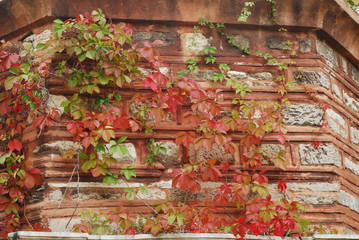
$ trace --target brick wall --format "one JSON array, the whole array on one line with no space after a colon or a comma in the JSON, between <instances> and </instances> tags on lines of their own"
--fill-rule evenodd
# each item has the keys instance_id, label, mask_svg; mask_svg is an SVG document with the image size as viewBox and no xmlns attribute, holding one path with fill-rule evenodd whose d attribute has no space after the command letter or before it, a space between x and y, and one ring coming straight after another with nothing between
<instances>
[{"instance_id":1,"label":"brick wall","mask_svg":"<svg viewBox=\"0 0 359 240\"><path fill-rule=\"evenodd\" d=\"M266 137L263 142L270 152L277 152L284 148L288 149L287 159L289 163L287 171L282 171L269 162L264 166L272 184L271 190L275 197L274 182L279 179L288 181L288 196L305 204L307 211L304 216L316 224L330 225L343 233L359 232L359 68L359 45L350 44L350 35L359 36L359 18L341 7L342 18L351 28L340 30L348 39L338 40L340 24L332 26L334 30L326 31L327 26L317 26L321 15L309 16L294 7L280 19L285 26L289 25L287 38L294 42L293 49L298 53L294 56L281 50L286 40L275 28L268 26L268 22L261 22L262 14L257 21L243 25L235 21L237 15L229 15L221 4L215 13L216 7L209 5L207 11L201 10L199 1L194 1L200 11L193 13L191 8L183 6L186 2L159 1L164 15L153 17L150 11L138 10L127 14L116 12L108 5L101 6L113 19L130 22L138 29L134 36L135 41L153 40L160 39L166 43L158 50L170 66L163 70L174 76L178 70L185 68L185 60L211 43L219 49L217 62L229 64L232 70L230 74L251 86L252 92L246 96L247 99L276 100L280 98L276 78L279 74L276 66L267 64L264 60L253 55L246 55L240 50L207 33L203 35L194 35L192 25L194 15L228 23L226 30L235 36L234 40L248 45L253 53L257 51L268 52L285 63L296 62L285 71L285 76L298 84L288 95L291 104L282 111L288 130L289 141L282 147L274 137ZM112 185L96 182L88 175L80 172L79 183L74 168L78 159L62 158L63 153L69 150L80 151L82 146L73 142L64 125L59 124L44 131L38 139L38 131L30 126L26 129L23 139L27 149L26 156L40 166L44 173L44 185L38 188L30 201L28 219L48 221L55 231L65 231L78 221L73 215L87 209L101 210L114 208L120 204L144 213L148 210L141 200L128 201L124 195L124 189L130 186L122 182ZM184 107L166 121L156 125L156 141L165 143L168 152L159 156L159 163L149 169L143 163L146 156L146 136L141 133L126 133L128 140L126 144L131 153L125 157L118 157L118 163L131 163L135 166L138 177L128 184L136 189L142 183L149 184L149 193L140 197L150 204L160 203L163 199L178 200L190 199L203 200L211 197L219 183L203 183L203 190L193 195L171 187L171 181L167 174L168 170L178 165L187 158L230 160L239 164L243 149L239 148L235 155L225 154L221 146L215 146L211 152L191 149L186 153L173 143L176 131L191 130L195 126L183 123ZM209 76L217 70L204 65L190 76L204 87L214 86L224 89L224 99L230 101L234 95L226 86L208 81ZM51 100L48 104L58 106L64 99L72 94L59 79L51 79L48 83ZM142 86L141 81L136 81L119 92L124 99L130 99L134 93L150 94L149 90ZM39 33L49 27L49 21L19 28L5 35L18 39L27 28ZM84 10L72 2L66 11L55 5L53 12L65 17ZM338 21L338 14L330 12L337 2L333 2L319 9L322 14ZM125 101L121 106L122 110L129 113L136 111L136 107ZM36 42L46 37L47 31L24 40ZM310 89L317 92L316 99L326 104L317 104L307 92L310 83ZM307 0L300 3L306 8L315 2ZM293 20L296 15L301 15L297 28ZM310 144L314 141L321 141L320 147L315 148ZM233 140L239 142L241 134L233 134ZM288 9L285 5L279 3L278 11ZM239 9L242 1L235 1L234 8ZM95 9L100 6L94 4L86 7ZM127 8L131 1L121 1ZM189 44L194 39L196 46ZM174 10L173 16L166 14ZM327 122L327 128L320 127ZM147 71L144 64L143 71Z\"/></svg>"}]
</instances>

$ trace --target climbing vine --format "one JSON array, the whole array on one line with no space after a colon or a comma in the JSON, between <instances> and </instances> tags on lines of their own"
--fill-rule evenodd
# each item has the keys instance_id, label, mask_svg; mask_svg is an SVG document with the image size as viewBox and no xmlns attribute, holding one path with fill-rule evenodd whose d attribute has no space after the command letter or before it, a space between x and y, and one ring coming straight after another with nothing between
<instances>
[{"instance_id":1,"label":"climbing vine","mask_svg":"<svg viewBox=\"0 0 359 240\"><path fill-rule=\"evenodd\" d=\"M131 37L135 29L129 24L114 24L107 20L101 9L64 21L55 19L53 32L49 41L33 46L26 42L21 48L10 43L2 43L0 50L0 68L6 78L0 97L0 112L4 123L0 126L0 163L2 167L0 174L0 209L7 217L0 229L3 237L9 232L21 229L34 230L44 230L40 224L31 225L26 219L26 195L36 186L41 185L41 170L27 160L21 137L26 127L31 124L38 129L38 136L55 124L64 123L74 142L79 142L84 150L80 153L67 153L80 160L82 171L103 179L108 184L116 183L120 180L130 181L137 176L133 166L118 163L114 155L123 156L129 153L126 145L128 132L143 132L148 138L148 155L144 164L155 164L159 155L166 149L152 138L157 126L177 112L183 106L190 106L184 116L184 124L193 124L197 127L189 131L181 131L176 134L174 142L186 150L192 146L195 150L203 149L210 151L215 145L223 147L225 153L238 154L239 146L244 149L239 162L222 162L217 159L203 161L187 160L180 168L173 169L170 175L173 187L193 193L201 191L201 182L220 182L221 186L215 191L212 202L166 202L154 207L147 205L152 213L139 216L120 207L107 213L100 213L92 211L81 213L82 223L75 226L74 230L96 234L125 234L148 233L155 234L180 231L195 232L231 232L241 240L247 232L257 235L299 236L305 233L308 222L301 219L302 204L286 199L286 181L279 181L277 187L282 196L278 201L273 200L268 187L269 181L261 167L263 161L269 159L279 168L286 169L285 149L273 155L261 147L261 140L268 135L275 136L282 145L286 140L286 129L282 122L281 107L289 101L284 96L294 83L285 80L284 75L278 76L280 101L275 102L250 100L246 97L251 88L238 78L229 77L230 63L217 64L218 51L215 46L206 47L198 53L199 58L186 60L187 68L181 71L174 77L161 70L168 67L159 54L156 46L161 45L161 41L134 43ZM189 77L192 72L199 70L201 65L209 65L218 69L209 80L231 89L234 97L226 105L220 87L204 87ZM49 97L47 82L54 78L61 79L72 95L60 104L64 109L64 116L57 108L49 108L45 103ZM130 101L137 110L130 115L119 106L125 101L121 95L122 88L131 86L134 81L140 81L151 92L150 96L134 95ZM194 32L199 34L202 28L216 29L231 45L233 38L224 31L224 24L215 24L202 18ZM289 65L280 62L269 54L259 52L255 54L278 67L279 72L285 70ZM148 191L142 184L139 189L126 188L126 197L130 200ZM220 209L228 210L223 206L230 206L236 208L236 214L228 213L224 216L217 214ZM235 46L242 49L246 54L250 54L249 46ZM144 76L140 70L143 66L152 70ZM250 15L242 10L242 16Z\"/></svg>"}]
</instances>

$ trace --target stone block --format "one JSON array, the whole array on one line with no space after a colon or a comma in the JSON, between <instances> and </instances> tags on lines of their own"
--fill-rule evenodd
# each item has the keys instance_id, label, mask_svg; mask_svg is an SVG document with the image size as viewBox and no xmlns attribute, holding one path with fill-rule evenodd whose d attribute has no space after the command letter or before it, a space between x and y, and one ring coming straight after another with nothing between
<instances>
[{"instance_id":1,"label":"stone block","mask_svg":"<svg viewBox=\"0 0 359 240\"><path fill-rule=\"evenodd\" d=\"M359 144L359 129L358 129L354 127L350 127L351 135L351 141L355 144Z\"/></svg>"},{"instance_id":2,"label":"stone block","mask_svg":"<svg viewBox=\"0 0 359 240\"><path fill-rule=\"evenodd\" d=\"M33 152L33 153L38 154L58 154L62 155L70 153L78 154L78 153L82 152L83 148L83 147L79 142L67 141L55 141L57 142L50 143L46 143L36 147Z\"/></svg>"},{"instance_id":3,"label":"stone block","mask_svg":"<svg viewBox=\"0 0 359 240\"><path fill-rule=\"evenodd\" d=\"M333 83L332 86L332 90L335 95L340 98L341 98L341 92L338 86L339 85L337 85Z\"/></svg>"},{"instance_id":4,"label":"stone block","mask_svg":"<svg viewBox=\"0 0 359 240\"><path fill-rule=\"evenodd\" d=\"M287 125L313 126L320 126L322 122L322 120L324 113L320 106L316 105L306 104L300 104L296 105L290 105L283 108L282 113L282 114L284 118L283 123Z\"/></svg>"},{"instance_id":5,"label":"stone block","mask_svg":"<svg viewBox=\"0 0 359 240\"><path fill-rule=\"evenodd\" d=\"M210 80L213 74L217 73L217 71L213 70L198 70L194 71L191 71L188 75L188 77L194 80Z\"/></svg>"},{"instance_id":6,"label":"stone block","mask_svg":"<svg viewBox=\"0 0 359 240\"><path fill-rule=\"evenodd\" d=\"M321 86L328 89L329 87L329 77L321 71L312 71L309 70L305 71L295 71L294 73L294 77L295 83L300 84L310 84L314 85Z\"/></svg>"},{"instance_id":7,"label":"stone block","mask_svg":"<svg viewBox=\"0 0 359 240\"><path fill-rule=\"evenodd\" d=\"M53 236L51 237L45 238L41 238L41 239L54 239L53 237L57 239L72 239L76 240L81 239L88 239L86 238L79 238L71 237L72 236L67 234L75 234L72 231L74 225L82 223L80 218L73 218L67 217L69 218L53 218L48 220L49 227L52 231ZM61 237L61 233L65 235L66 236ZM40 239L40 238L34 238L33 237L30 239Z\"/></svg>"},{"instance_id":8,"label":"stone block","mask_svg":"<svg viewBox=\"0 0 359 240\"><path fill-rule=\"evenodd\" d=\"M210 46L211 46L212 38L213 37L208 38L203 35L204 34L198 33L184 33L182 36L182 38L184 45L185 50L201 51L202 50Z\"/></svg>"},{"instance_id":9,"label":"stone block","mask_svg":"<svg viewBox=\"0 0 359 240\"><path fill-rule=\"evenodd\" d=\"M273 75L269 72L257 72L259 73L254 73L249 75L248 79L251 80L273 80Z\"/></svg>"},{"instance_id":10,"label":"stone block","mask_svg":"<svg viewBox=\"0 0 359 240\"><path fill-rule=\"evenodd\" d=\"M200 149L196 151L194 147L195 146L191 144L189 147L189 151L188 155L190 160L198 162L205 162L210 159L215 159L219 162L225 162L230 161L232 164L234 161L234 156L231 154L225 153L224 148L214 143L211 150L209 151L203 148Z\"/></svg>"},{"instance_id":11,"label":"stone block","mask_svg":"<svg viewBox=\"0 0 359 240\"><path fill-rule=\"evenodd\" d=\"M344 58L342 58L342 66L343 70L347 75L348 73L348 61Z\"/></svg>"},{"instance_id":12,"label":"stone block","mask_svg":"<svg viewBox=\"0 0 359 240\"><path fill-rule=\"evenodd\" d=\"M311 194L299 194L297 197L297 201L299 201L301 203L315 205L329 205L334 204L337 199L337 194L318 194L315 193Z\"/></svg>"},{"instance_id":13,"label":"stone block","mask_svg":"<svg viewBox=\"0 0 359 240\"><path fill-rule=\"evenodd\" d=\"M316 49L318 53L329 61L329 62L338 67L338 61L337 56L335 51L325 43L323 41L317 40L316 43Z\"/></svg>"},{"instance_id":14,"label":"stone block","mask_svg":"<svg viewBox=\"0 0 359 240\"><path fill-rule=\"evenodd\" d=\"M358 112L359 112L359 101L351 97L347 94L344 91L344 98L345 104L355 111Z\"/></svg>"},{"instance_id":15,"label":"stone block","mask_svg":"<svg viewBox=\"0 0 359 240\"><path fill-rule=\"evenodd\" d=\"M338 198L339 203L350 208L350 209L359 213L359 199L352 195L347 192L341 190L339 193L339 200Z\"/></svg>"},{"instance_id":16,"label":"stone block","mask_svg":"<svg viewBox=\"0 0 359 240\"><path fill-rule=\"evenodd\" d=\"M61 200L63 196L62 191L58 189L57 190L51 191L49 194L49 201L52 202L56 202Z\"/></svg>"},{"instance_id":17,"label":"stone block","mask_svg":"<svg viewBox=\"0 0 359 240\"><path fill-rule=\"evenodd\" d=\"M291 191L306 191L325 192L338 192L339 190L339 185L336 183L287 183L288 189Z\"/></svg>"},{"instance_id":18,"label":"stone block","mask_svg":"<svg viewBox=\"0 0 359 240\"><path fill-rule=\"evenodd\" d=\"M268 48L273 49L283 50L283 49L286 45L286 41L284 39L277 37L272 37L268 39L267 44Z\"/></svg>"},{"instance_id":19,"label":"stone block","mask_svg":"<svg viewBox=\"0 0 359 240\"><path fill-rule=\"evenodd\" d=\"M161 153L157 156L157 160L165 167L169 167L177 165L181 163L181 156L180 147L174 143L170 142L160 142L161 146L165 148L166 149L166 153Z\"/></svg>"},{"instance_id":20,"label":"stone block","mask_svg":"<svg viewBox=\"0 0 359 240\"><path fill-rule=\"evenodd\" d=\"M36 49L36 46L40 43L46 43L50 38L52 33L51 30L44 30L44 31L38 34L33 34L29 36L24 39L24 42L28 42L32 43L34 49Z\"/></svg>"},{"instance_id":21,"label":"stone block","mask_svg":"<svg viewBox=\"0 0 359 240\"><path fill-rule=\"evenodd\" d=\"M164 46L169 46L175 44L176 40L176 35L173 33L166 32L168 33L162 32L135 32L132 38L134 42L143 42L148 41L152 42L156 40L160 40L164 42L164 44L162 45L158 45L159 47Z\"/></svg>"},{"instance_id":22,"label":"stone block","mask_svg":"<svg viewBox=\"0 0 359 240\"><path fill-rule=\"evenodd\" d=\"M166 193L163 191L159 189L147 189L148 192L145 194L141 194L143 193L138 192L138 196L140 199L147 200L155 200L166 199Z\"/></svg>"},{"instance_id":23,"label":"stone block","mask_svg":"<svg viewBox=\"0 0 359 240\"><path fill-rule=\"evenodd\" d=\"M164 181L154 182L149 184L148 187L156 187L164 189L168 189L172 188L172 180L168 180L170 181Z\"/></svg>"},{"instance_id":24,"label":"stone block","mask_svg":"<svg viewBox=\"0 0 359 240\"><path fill-rule=\"evenodd\" d=\"M267 165L273 165L271 159L278 155L279 152L286 149L284 145L276 144L262 144L261 146L266 155L263 161L262 160L262 164Z\"/></svg>"},{"instance_id":25,"label":"stone block","mask_svg":"<svg viewBox=\"0 0 359 240\"><path fill-rule=\"evenodd\" d=\"M352 65L352 78L355 82L359 84L359 72L358 68L357 68Z\"/></svg>"},{"instance_id":26,"label":"stone block","mask_svg":"<svg viewBox=\"0 0 359 240\"><path fill-rule=\"evenodd\" d=\"M346 168L355 174L359 176L359 165L354 163L355 162L350 161L348 158L344 158L345 168Z\"/></svg>"},{"instance_id":27,"label":"stone block","mask_svg":"<svg viewBox=\"0 0 359 240\"><path fill-rule=\"evenodd\" d=\"M68 100L67 99L65 96L59 95L54 95L50 94L49 93L48 98L46 102L46 106L49 113L53 107L54 108L58 110L60 114L63 114L64 112L64 107L61 107L61 103Z\"/></svg>"},{"instance_id":28,"label":"stone block","mask_svg":"<svg viewBox=\"0 0 359 240\"><path fill-rule=\"evenodd\" d=\"M332 144L331 143L325 144L322 143L318 148L313 147L311 144L299 144L299 151L301 163L305 165L324 165L328 164L331 165L335 165L339 167L341 167L341 156L339 150Z\"/></svg>"},{"instance_id":29,"label":"stone block","mask_svg":"<svg viewBox=\"0 0 359 240\"><path fill-rule=\"evenodd\" d=\"M142 119L141 118L148 121L154 121L156 120L152 117L150 115L148 110L151 108L151 103L149 102L144 102L137 104L134 102L129 105L129 110L130 114L134 116L138 119ZM165 119L162 119L162 122L169 122L173 121L173 116L170 112L166 112L167 116Z\"/></svg>"},{"instance_id":30,"label":"stone block","mask_svg":"<svg viewBox=\"0 0 359 240\"><path fill-rule=\"evenodd\" d=\"M170 192L170 200L176 201L180 201L182 202L190 200L197 201L204 200L206 199L206 195L203 191L195 193L191 193L191 192L187 190L173 189Z\"/></svg>"},{"instance_id":31,"label":"stone block","mask_svg":"<svg viewBox=\"0 0 359 240\"><path fill-rule=\"evenodd\" d=\"M346 126L346 122L345 122L344 118L331 109L327 109L326 112L328 125L330 129L331 129L336 133L345 139L349 138L348 137L348 134Z\"/></svg>"},{"instance_id":32,"label":"stone block","mask_svg":"<svg viewBox=\"0 0 359 240\"><path fill-rule=\"evenodd\" d=\"M243 47L248 47L246 46L250 47L250 39L242 35L234 35L232 39L232 43L234 46L242 48Z\"/></svg>"},{"instance_id":33,"label":"stone block","mask_svg":"<svg viewBox=\"0 0 359 240\"><path fill-rule=\"evenodd\" d=\"M43 201L45 197L45 189L44 185L39 185L41 186L35 186L32 190L31 188L31 193L26 199L27 204L33 204L38 203Z\"/></svg>"},{"instance_id":34,"label":"stone block","mask_svg":"<svg viewBox=\"0 0 359 240\"><path fill-rule=\"evenodd\" d=\"M227 74L228 77L231 78L243 79L247 78L247 73L243 72L235 71L228 71Z\"/></svg>"},{"instance_id":35,"label":"stone block","mask_svg":"<svg viewBox=\"0 0 359 240\"><path fill-rule=\"evenodd\" d=\"M306 38L304 39L299 40L299 51L303 53L306 52L310 52L312 47L312 41L309 39Z\"/></svg>"}]
</instances>

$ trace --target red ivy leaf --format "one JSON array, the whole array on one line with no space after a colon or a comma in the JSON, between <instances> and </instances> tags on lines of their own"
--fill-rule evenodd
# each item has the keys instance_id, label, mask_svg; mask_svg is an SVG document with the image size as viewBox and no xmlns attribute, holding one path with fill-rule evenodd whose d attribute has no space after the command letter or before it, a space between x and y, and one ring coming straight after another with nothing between
<instances>
[{"instance_id":1,"label":"red ivy leaf","mask_svg":"<svg viewBox=\"0 0 359 240\"><path fill-rule=\"evenodd\" d=\"M180 132L176 134L176 138L175 143L178 145L183 145L188 148L190 144L194 143L196 137L196 133L192 131L188 132Z\"/></svg>"},{"instance_id":2,"label":"red ivy leaf","mask_svg":"<svg viewBox=\"0 0 359 240\"><path fill-rule=\"evenodd\" d=\"M286 183L288 182L286 181L284 181L278 180L278 185L277 186L278 190L282 191L283 192L287 187Z\"/></svg>"},{"instance_id":3,"label":"red ivy leaf","mask_svg":"<svg viewBox=\"0 0 359 240\"><path fill-rule=\"evenodd\" d=\"M319 141L314 141L310 144L315 148L318 148L320 146L321 142Z\"/></svg>"},{"instance_id":4,"label":"red ivy leaf","mask_svg":"<svg viewBox=\"0 0 359 240\"><path fill-rule=\"evenodd\" d=\"M159 90L157 84L154 80L154 76L151 74L149 74L146 79L143 80L143 82L144 86L149 87L155 92L159 92Z\"/></svg>"},{"instance_id":5,"label":"red ivy leaf","mask_svg":"<svg viewBox=\"0 0 359 240\"><path fill-rule=\"evenodd\" d=\"M22 143L18 140L14 139L16 140L13 140L9 141L8 146L11 151L18 150L16 151L21 151L22 147Z\"/></svg>"}]
</instances>

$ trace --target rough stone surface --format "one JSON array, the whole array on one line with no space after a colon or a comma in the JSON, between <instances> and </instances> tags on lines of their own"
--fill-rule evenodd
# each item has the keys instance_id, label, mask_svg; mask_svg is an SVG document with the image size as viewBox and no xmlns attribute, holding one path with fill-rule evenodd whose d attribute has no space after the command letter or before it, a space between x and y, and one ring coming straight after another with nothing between
<instances>
[{"instance_id":1,"label":"rough stone surface","mask_svg":"<svg viewBox=\"0 0 359 240\"><path fill-rule=\"evenodd\" d=\"M51 30L45 30L39 34L35 34L31 35L24 39L24 42L28 42L32 43L34 49L36 49L36 47L39 43L43 43L47 42L50 38L52 33Z\"/></svg>"},{"instance_id":2,"label":"rough stone surface","mask_svg":"<svg viewBox=\"0 0 359 240\"><path fill-rule=\"evenodd\" d=\"M267 44L268 48L272 49L276 49L283 50L284 46L285 48L286 42L286 41L281 38L277 37L272 37L268 39Z\"/></svg>"},{"instance_id":3,"label":"rough stone surface","mask_svg":"<svg viewBox=\"0 0 359 240\"><path fill-rule=\"evenodd\" d=\"M343 70L347 75L348 73L348 63L346 59L344 58L342 58L342 66Z\"/></svg>"},{"instance_id":4,"label":"rough stone surface","mask_svg":"<svg viewBox=\"0 0 359 240\"><path fill-rule=\"evenodd\" d=\"M359 176L359 165L354 163L347 158L344 158L345 167L351 171L355 174Z\"/></svg>"},{"instance_id":5,"label":"rough stone surface","mask_svg":"<svg viewBox=\"0 0 359 240\"><path fill-rule=\"evenodd\" d=\"M161 153L157 156L157 160L165 167L169 167L174 166L180 163L181 162L181 158L180 147L174 143L170 142L161 142L161 146L165 148L166 148L166 153Z\"/></svg>"},{"instance_id":6,"label":"rough stone surface","mask_svg":"<svg viewBox=\"0 0 359 240\"><path fill-rule=\"evenodd\" d=\"M164 189L167 189L172 188L172 180L168 180L170 181L162 181L151 183L147 186L150 187L156 187Z\"/></svg>"},{"instance_id":7,"label":"rough stone surface","mask_svg":"<svg viewBox=\"0 0 359 240\"><path fill-rule=\"evenodd\" d=\"M58 190L51 191L49 194L49 201L52 202L56 202L61 200L63 195L62 196L62 191L58 189Z\"/></svg>"},{"instance_id":8,"label":"rough stone surface","mask_svg":"<svg viewBox=\"0 0 359 240\"><path fill-rule=\"evenodd\" d=\"M287 106L282 110L282 114L284 117L283 123L287 125L291 125L312 126L319 126L322 122L322 120L324 113L320 106L316 105L306 104L299 104L297 105L291 105Z\"/></svg>"},{"instance_id":9,"label":"rough stone surface","mask_svg":"<svg viewBox=\"0 0 359 240\"><path fill-rule=\"evenodd\" d=\"M329 87L329 79L327 75L320 71L311 71L307 70L309 71L295 71L294 74L294 78L296 83L299 84L310 84L324 87L328 89Z\"/></svg>"},{"instance_id":10,"label":"rough stone surface","mask_svg":"<svg viewBox=\"0 0 359 240\"><path fill-rule=\"evenodd\" d=\"M350 208L351 209L359 213L359 199L350 194L346 192L341 190L339 193L339 203Z\"/></svg>"},{"instance_id":11,"label":"rough stone surface","mask_svg":"<svg viewBox=\"0 0 359 240\"><path fill-rule=\"evenodd\" d=\"M262 164L267 165L273 165L272 161L269 159L271 159L276 156L277 156L280 151L285 150L285 146L284 145L276 144L262 144L261 146L262 148L265 152L267 156L265 156L264 161L263 159Z\"/></svg>"},{"instance_id":12,"label":"rough stone surface","mask_svg":"<svg viewBox=\"0 0 359 240\"><path fill-rule=\"evenodd\" d=\"M118 190L112 189L81 189L79 193L78 194L76 190L75 189L71 195L72 200L83 200L81 201L88 200L92 200L111 199L118 199L122 198L125 194L126 193L121 190L123 189Z\"/></svg>"},{"instance_id":13,"label":"rough stone surface","mask_svg":"<svg viewBox=\"0 0 359 240\"><path fill-rule=\"evenodd\" d=\"M306 52L310 52L312 47L312 41L309 39L304 38L306 39L301 39L299 42L299 51L303 53Z\"/></svg>"},{"instance_id":14,"label":"rough stone surface","mask_svg":"<svg viewBox=\"0 0 359 240\"><path fill-rule=\"evenodd\" d=\"M359 144L359 129L358 129L354 127L350 127L351 135L351 141L355 144Z\"/></svg>"},{"instance_id":15,"label":"rough stone surface","mask_svg":"<svg viewBox=\"0 0 359 240\"><path fill-rule=\"evenodd\" d=\"M129 153L123 156L121 156L117 154L116 153L112 155L119 163L132 163L136 161L137 157L136 149L134 145L131 143L124 143L120 145L122 145L126 147Z\"/></svg>"},{"instance_id":16,"label":"rough stone surface","mask_svg":"<svg viewBox=\"0 0 359 240\"><path fill-rule=\"evenodd\" d=\"M208 38L206 38L203 34L199 33L184 33L182 37L184 38L185 48L187 50L193 50L200 51L210 46L212 41L212 37Z\"/></svg>"},{"instance_id":17,"label":"rough stone surface","mask_svg":"<svg viewBox=\"0 0 359 240\"><path fill-rule=\"evenodd\" d=\"M344 98L346 105L350 107L352 109L357 112L359 112L359 101L358 101L355 99L351 97L347 94L344 91Z\"/></svg>"},{"instance_id":18,"label":"rough stone surface","mask_svg":"<svg viewBox=\"0 0 359 240\"><path fill-rule=\"evenodd\" d=\"M148 192L146 194L138 193L138 197L141 199L147 200L151 200L166 199L166 193L163 191L159 189L147 189Z\"/></svg>"},{"instance_id":19,"label":"rough stone surface","mask_svg":"<svg viewBox=\"0 0 359 240\"><path fill-rule=\"evenodd\" d=\"M302 203L314 205L324 205L333 204L337 199L337 195L335 194L327 194L323 195L315 194L301 194L297 196L297 200Z\"/></svg>"},{"instance_id":20,"label":"rough stone surface","mask_svg":"<svg viewBox=\"0 0 359 240\"><path fill-rule=\"evenodd\" d=\"M135 32L133 35L133 41L136 42L143 42L148 41L152 42L156 40L160 40L164 42L164 44L162 45L158 45L159 47L163 46L167 46L175 44L176 40L176 35L172 33L156 32Z\"/></svg>"},{"instance_id":21,"label":"rough stone surface","mask_svg":"<svg viewBox=\"0 0 359 240\"><path fill-rule=\"evenodd\" d=\"M47 106L49 113L53 107L54 108L57 109L60 113L61 114L65 113L64 112L64 107L61 107L61 104L62 102L67 100L68 99L64 96L60 95L55 95L49 94L48 98L46 102L46 106Z\"/></svg>"},{"instance_id":22,"label":"rough stone surface","mask_svg":"<svg viewBox=\"0 0 359 240\"><path fill-rule=\"evenodd\" d=\"M325 43L319 40L317 40L316 43L317 52L322 56L328 60L331 63L336 66L338 66L338 63L337 56L334 50Z\"/></svg>"},{"instance_id":23,"label":"rough stone surface","mask_svg":"<svg viewBox=\"0 0 359 240\"><path fill-rule=\"evenodd\" d=\"M191 193L190 191L186 191L178 189L174 189L170 191L170 199L174 201L180 201L193 200L195 201L204 200L206 199L206 195L203 191L195 193Z\"/></svg>"},{"instance_id":24,"label":"rough stone surface","mask_svg":"<svg viewBox=\"0 0 359 240\"><path fill-rule=\"evenodd\" d=\"M352 65L352 76L353 80L359 84L359 70L355 67Z\"/></svg>"},{"instance_id":25,"label":"rough stone surface","mask_svg":"<svg viewBox=\"0 0 359 240\"><path fill-rule=\"evenodd\" d=\"M348 137L348 133L346 127L346 123L343 117L341 116L331 109L327 109L326 112L327 116L328 116L327 120L328 122L328 126L336 133L345 139L349 138Z\"/></svg>"},{"instance_id":26,"label":"rough stone surface","mask_svg":"<svg viewBox=\"0 0 359 240\"><path fill-rule=\"evenodd\" d=\"M36 150L32 151L36 154L48 154L46 153L58 154L63 155L70 152L75 153L80 153L83 149L82 145L78 142L68 141L55 141L57 142L50 143L46 143L39 146L34 149Z\"/></svg>"},{"instance_id":27,"label":"rough stone surface","mask_svg":"<svg viewBox=\"0 0 359 240\"><path fill-rule=\"evenodd\" d=\"M247 73L243 72L235 71L228 71L227 74L229 78L232 78L243 79L247 78Z\"/></svg>"},{"instance_id":28,"label":"rough stone surface","mask_svg":"<svg viewBox=\"0 0 359 240\"><path fill-rule=\"evenodd\" d=\"M232 39L233 43L234 46L238 46L242 48L243 47L250 46L250 39L242 35L234 35Z\"/></svg>"},{"instance_id":29,"label":"rough stone surface","mask_svg":"<svg viewBox=\"0 0 359 240\"><path fill-rule=\"evenodd\" d=\"M340 167L341 165L341 156L338 149L332 144L331 143L327 144L322 143L318 148L314 148L311 144L299 144L299 149L300 159L303 165L314 165L318 164L322 165L327 164L333 164Z\"/></svg>"},{"instance_id":30,"label":"rough stone surface","mask_svg":"<svg viewBox=\"0 0 359 240\"><path fill-rule=\"evenodd\" d=\"M217 73L217 71L213 70L199 70L195 71L191 71L188 75L188 77L194 80L210 80L213 74Z\"/></svg>"},{"instance_id":31,"label":"rough stone surface","mask_svg":"<svg viewBox=\"0 0 359 240\"><path fill-rule=\"evenodd\" d=\"M273 80L273 75L269 72L257 72L259 73L250 74L248 79L253 80Z\"/></svg>"},{"instance_id":32,"label":"rough stone surface","mask_svg":"<svg viewBox=\"0 0 359 240\"><path fill-rule=\"evenodd\" d=\"M52 231L53 232L70 232L72 233L73 226L77 224L81 223L81 219L77 218L54 218L48 220L49 227ZM56 238L59 238L60 233L56 233ZM65 237L61 239L74 239L76 238L71 238ZM46 238L42 238L40 239L44 239ZM49 239L51 239L50 236Z\"/></svg>"},{"instance_id":33,"label":"rough stone surface","mask_svg":"<svg viewBox=\"0 0 359 240\"><path fill-rule=\"evenodd\" d=\"M339 85L337 85L333 83L332 86L333 93L338 97L340 98L341 96L341 92L338 86Z\"/></svg>"},{"instance_id":34,"label":"rough stone surface","mask_svg":"<svg viewBox=\"0 0 359 240\"><path fill-rule=\"evenodd\" d=\"M291 191L306 191L325 192L338 192L339 190L339 185L336 183L287 183L288 189Z\"/></svg>"},{"instance_id":35,"label":"rough stone surface","mask_svg":"<svg viewBox=\"0 0 359 240\"><path fill-rule=\"evenodd\" d=\"M26 203L28 204L32 204L42 202L44 200L45 196L45 187L42 185L38 186L36 186L32 189L31 190L31 195L26 199Z\"/></svg>"},{"instance_id":36,"label":"rough stone surface","mask_svg":"<svg viewBox=\"0 0 359 240\"><path fill-rule=\"evenodd\" d=\"M212 144L212 150L208 151L208 150L202 148L196 151L194 147L195 146L191 144L189 148L189 159L193 161L200 162L205 162L210 159L215 159L220 162L225 162L229 161L233 163L234 161L234 156L231 154L226 154L223 147L216 144Z\"/></svg>"},{"instance_id":37,"label":"rough stone surface","mask_svg":"<svg viewBox=\"0 0 359 240\"><path fill-rule=\"evenodd\" d=\"M120 188L137 188L141 186L141 184L140 183L132 182L126 182L119 180L117 184L110 184L99 182L82 182L76 183L78 182L62 183L56 183L52 182L48 183L48 186L52 188L78 188L76 187L83 188L103 188L108 189L115 188L113 189Z\"/></svg>"}]
</instances>

